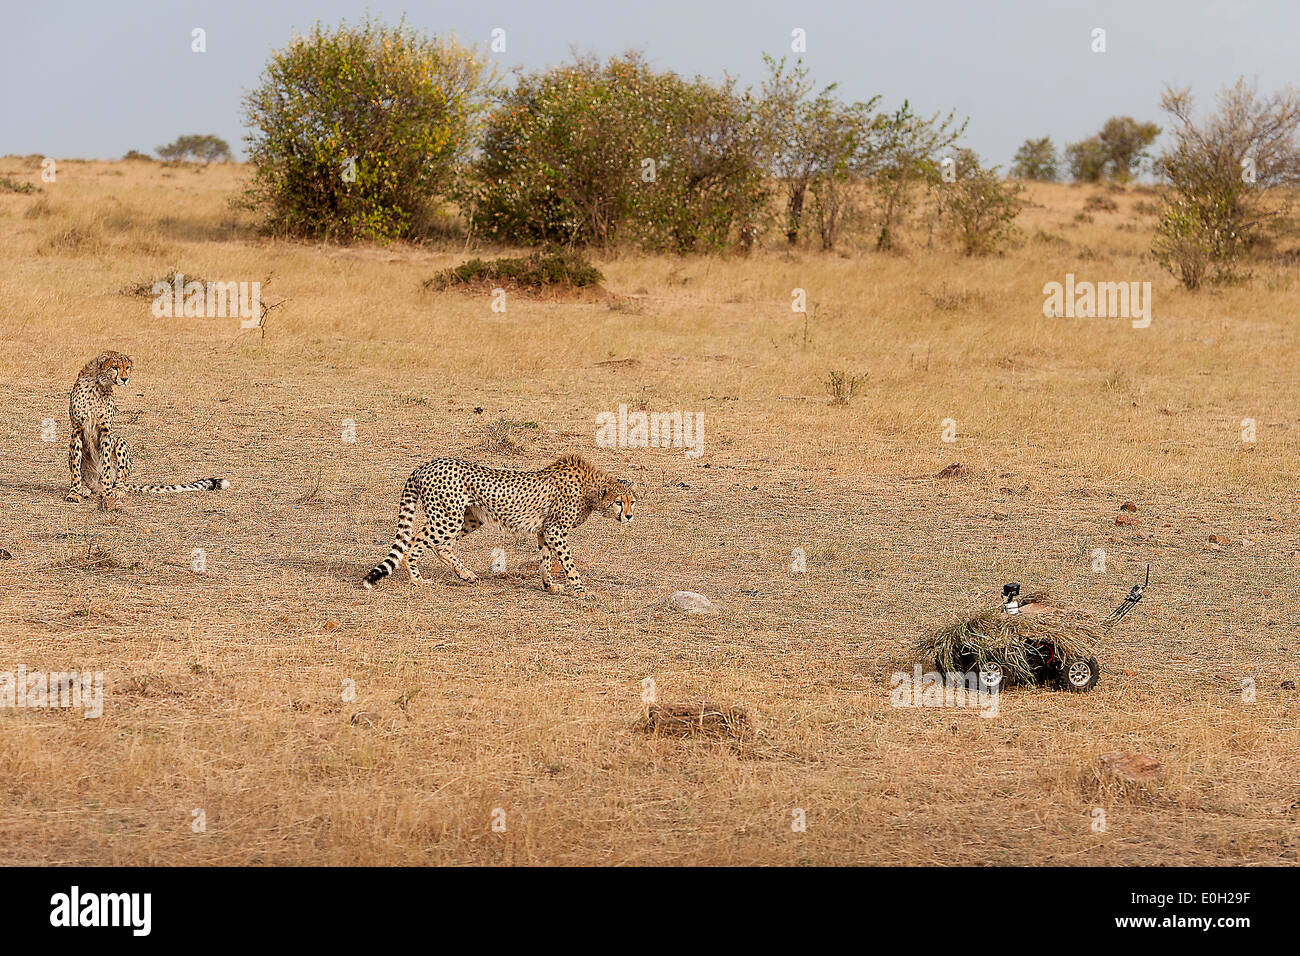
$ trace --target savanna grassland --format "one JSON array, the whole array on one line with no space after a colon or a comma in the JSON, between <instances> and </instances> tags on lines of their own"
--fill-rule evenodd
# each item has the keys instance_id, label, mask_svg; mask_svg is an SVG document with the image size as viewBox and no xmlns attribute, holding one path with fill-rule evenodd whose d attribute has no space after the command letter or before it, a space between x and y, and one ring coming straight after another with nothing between
<instances>
[{"instance_id":1,"label":"savanna grassland","mask_svg":"<svg viewBox=\"0 0 1300 956\"><path fill-rule=\"evenodd\" d=\"M0 671L103 671L103 717L21 707L0 711L0 862L8 864L684 864L1295 864L1300 856L1300 502L1300 286L1294 261L1257 262L1250 282L1190 294L1149 260L1151 189L1031 185L1019 245L1002 257L968 259L915 231L899 253L788 251L774 239L748 258L624 256L597 259L609 298L508 297L503 314L482 294L425 291L422 281L484 249L448 244L339 247L262 239L229 203L247 168L66 161L42 184L37 160L7 157L0 173L42 187L38 194L0 193L0 277L8 393L0 417L7 447L0 490ZM509 467L536 467L570 451L645 484L636 522L622 527L596 515L571 538L593 599L546 595L536 584L533 544L485 528L459 547L481 582L412 590L403 571L368 593L357 584L392 542L399 488L416 464L450 453ZM993 720L967 710L891 707L889 674L911 667L910 642L1017 580L1104 614L1151 564L1149 595L1099 650L1103 679L1092 694L1012 689ZM132 500L120 512L67 503L67 393L80 366L106 347L130 353L136 369L114 399L140 482L230 476L229 492ZM154 318L149 299L121 291L179 269L192 278L263 282L264 329L241 331L237 318ZM1070 273L1083 280L1152 282L1152 323L1044 317L1042 286ZM744 741L648 737L636 730L648 676L662 703L709 701L746 707L759 732ZM619 407L704 414L703 455L689 459L680 448L597 448L595 416ZM1099 771L1099 755L1128 749L1160 761L1164 776L1141 790L1112 785ZM686 617L658 603L679 588L709 596L719 613ZM826 383L833 370L859 381L847 404L832 404ZM507 574L487 573L495 547L509 554ZM791 312L793 289L807 291L807 315ZM795 548L807 553L807 573L791 572Z\"/></svg>"}]
</instances>

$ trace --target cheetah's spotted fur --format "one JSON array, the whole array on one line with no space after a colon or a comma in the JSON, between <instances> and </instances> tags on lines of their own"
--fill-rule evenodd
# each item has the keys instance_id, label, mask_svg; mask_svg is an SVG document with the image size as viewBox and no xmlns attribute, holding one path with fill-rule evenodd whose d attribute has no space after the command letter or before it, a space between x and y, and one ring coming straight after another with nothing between
<instances>
[{"instance_id":1,"label":"cheetah's spotted fur","mask_svg":"<svg viewBox=\"0 0 1300 956\"><path fill-rule=\"evenodd\" d=\"M478 579L451 549L454 542L490 520L514 532L536 534L542 585L550 593L560 593L564 588L553 580L551 557L559 558L572 594L585 592L566 540L568 532L582 524L593 512L607 514L622 523L631 522L637 496L631 482L612 477L576 455L568 455L539 470L530 472L496 469L454 458L436 459L413 471L402 492L396 537L388 556L363 579L367 589L393 572L405 556L412 583L422 582L419 560L427 548L467 583ZM416 503L423 506L427 521L417 536L413 534Z\"/></svg>"},{"instance_id":2,"label":"cheetah's spotted fur","mask_svg":"<svg viewBox=\"0 0 1300 956\"><path fill-rule=\"evenodd\" d=\"M119 352L110 350L102 353L84 366L72 388L69 407L72 433L68 461L71 482L66 501L76 501L99 494L105 504L127 493L164 493L223 489L230 486L225 478L206 478L187 484L130 484L123 481L131 472L128 443L111 431L115 410L112 400L112 388L126 384L133 364L131 358Z\"/></svg>"}]
</instances>

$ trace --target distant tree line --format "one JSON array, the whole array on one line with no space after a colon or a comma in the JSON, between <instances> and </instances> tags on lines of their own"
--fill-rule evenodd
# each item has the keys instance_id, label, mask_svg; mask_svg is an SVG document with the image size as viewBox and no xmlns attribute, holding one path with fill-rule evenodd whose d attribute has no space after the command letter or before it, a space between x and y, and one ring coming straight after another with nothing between
<instances>
[{"instance_id":1,"label":"distant tree line","mask_svg":"<svg viewBox=\"0 0 1300 956\"><path fill-rule=\"evenodd\" d=\"M157 147L156 151L162 159L170 161L188 161L204 163L221 162L228 162L232 159L230 147L224 140L214 135L207 134L201 135L181 135L171 144Z\"/></svg>"},{"instance_id":2,"label":"distant tree line","mask_svg":"<svg viewBox=\"0 0 1300 956\"><path fill-rule=\"evenodd\" d=\"M956 145L966 127L952 112L921 116L906 102L892 111L878 110L879 99L846 103L832 85L817 89L802 64L767 58L767 77L759 90L654 69L636 53L600 60L579 56L572 63L521 74L505 89L477 51L409 29L368 20L356 27L316 28L273 54L257 86L244 100L250 154L257 171L243 202L263 213L269 229L334 239L416 237L442 205L456 204L474 235L503 242L604 247L623 245L682 252L751 247L774 224L792 245L808 242L833 250L848 222L868 224L878 249L889 249L917 199L958 181ZM967 246L952 215L937 220L972 254L992 249ZM992 199L991 193L956 190L970 203ZM974 154L960 153L962 163L978 162Z\"/></svg>"},{"instance_id":3,"label":"distant tree line","mask_svg":"<svg viewBox=\"0 0 1300 956\"><path fill-rule=\"evenodd\" d=\"M481 53L447 39L367 19L360 25L315 29L274 53L244 105L253 180L241 199L276 233L347 240L417 238L455 207L474 236L514 244L638 248L686 253L750 247L774 228L788 244L837 248L849 224L881 251L891 250L923 202L931 240L936 233L970 255L994 254L1014 239L1022 180L1126 183L1148 167L1168 183L1154 255L1191 287L1236 275L1231 264L1284 220L1265 192L1296 182L1300 103L1290 91L1264 100L1239 83L1208 119L1196 120L1187 92L1170 92L1161 106L1173 121L1174 146L1157 158L1150 154L1161 128L1126 116L1110 117L1097 133L1058 151L1049 136L1024 142L1006 180L960 144L967 125L952 112L921 115L908 103L881 110L879 97L848 103L833 84L818 88L801 62L765 57L766 76L758 89L657 70L636 53L600 60L584 56L558 66L521 73L506 87ZM229 152L216 137L183 137L159 154L208 161ZM1248 159L1252 179L1240 179Z\"/></svg>"},{"instance_id":4,"label":"distant tree line","mask_svg":"<svg viewBox=\"0 0 1300 956\"><path fill-rule=\"evenodd\" d=\"M1107 180L1125 183L1138 174L1144 161L1150 160L1149 149L1161 131L1154 123L1140 123L1129 116L1109 118L1098 133L1078 142L1067 144L1059 157L1050 137L1026 140L1015 155L1010 173L1013 177L1026 180L1057 181L1063 169L1073 181L1094 183Z\"/></svg>"}]
</instances>

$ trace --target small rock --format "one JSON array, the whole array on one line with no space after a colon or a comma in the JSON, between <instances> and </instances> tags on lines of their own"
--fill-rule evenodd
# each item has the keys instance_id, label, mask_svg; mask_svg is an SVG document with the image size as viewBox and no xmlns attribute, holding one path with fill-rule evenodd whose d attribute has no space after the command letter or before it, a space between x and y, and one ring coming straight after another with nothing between
<instances>
[{"instance_id":1,"label":"small rock","mask_svg":"<svg viewBox=\"0 0 1300 956\"><path fill-rule=\"evenodd\" d=\"M1115 522L1116 526L1131 526L1136 527L1139 523L1137 518L1127 514L1122 514L1116 517Z\"/></svg>"},{"instance_id":2,"label":"small rock","mask_svg":"<svg viewBox=\"0 0 1300 956\"><path fill-rule=\"evenodd\" d=\"M1147 784L1159 780L1165 772L1159 761L1147 756L1130 751L1122 751L1103 754L1100 759L1103 768L1114 776L1126 781L1139 784Z\"/></svg>"},{"instance_id":3,"label":"small rock","mask_svg":"<svg viewBox=\"0 0 1300 956\"><path fill-rule=\"evenodd\" d=\"M668 605L683 613L690 614L712 614L717 612L714 606L705 596L695 592L684 591L677 591L665 600Z\"/></svg>"},{"instance_id":4,"label":"small rock","mask_svg":"<svg viewBox=\"0 0 1300 956\"><path fill-rule=\"evenodd\" d=\"M327 619L323 626L323 630L330 631L336 630L341 626L338 622L332 619Z\"/></svg>"}]
</instances>

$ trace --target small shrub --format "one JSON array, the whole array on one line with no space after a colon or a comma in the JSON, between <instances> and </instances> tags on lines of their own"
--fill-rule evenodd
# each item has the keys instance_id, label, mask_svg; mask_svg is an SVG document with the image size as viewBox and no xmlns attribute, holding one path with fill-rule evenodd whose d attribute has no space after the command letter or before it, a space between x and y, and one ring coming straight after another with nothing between
<instances>
[{"instance_id":1,"label":"small shrub","mask_svg":"<svg viewBox=\"0 0 1300 956\"><path fill-rule=\"evenodd\" d=\"M994 169L984 169L973 152L963 151L958 167L957 180L950 183L940 183L938 187L940 220L946 224L967 256L989 255L997 252L1010 243L1016 234L1014 223L1022 205L1019 195L1023 188L1019 183L1001 180Z\"/></svg>"},{"instance_id":2,"label":"small shrub","mask_svg":"<svg viewBox=\"0 0 1300 956\"><path fill-rule=\"evenodd\" d=\"M155 162L154 158L142 152L132 149L123 156L123 161L132 161Z\"/></svg>"},{"instance_id":3,"label":"small shrub","mask_svg":"<svg viewBox=\"0 0 1300 956\"><path fill-rule=\"evenodd\" d=\"M1095 194L1087 197L1083 209L1093 211L1114 212L1118 210L1118 204L1112 199L1107 196L1100 194Z\"/></svg>"},{"instance_id":4,"label":"small shrub","mask_svg":"<svg viewBox=\"0 0 1300 956\"><path fill-rule=\"evenodd\" d=\"M605 276L578 252L564 251L550 253L538 252L522 258L500 258L493 260L472 259L454 268L446 270L424 282L424 288L440 291L459 286L478 288L510 287L530 291L596 288Z\"/></svg>"},{"instance_id":5,"label":"small shrub","mask_svg":"<svg viewBox=\"0 0 1300 956\"><path fill-rule=\"evenodd\" d=\"M0 192L10 192L22 194L32 194L41 192L41 188L32 184L14 179L8 176L0 176Z\"/></svg>"},{"instance_id":6,"label":"small shrub","mask_svg":"<svg viewBox=\"0 0 1300 956\"><path fill-rule=\"evenodd\" d=\"M146 280L121 288L118 294L130 296L153 299L155 295L152 288L158 283L173 284L177 275L182 275L185 283L197 282L207 286L208 280L179 269L172 269L155 278Z\"/></svg>"},{"instance_id":7,"label":"small shrub","mask_svg":"<svg viewBox=\"0 0 1300 956\"><path fill-rule=\"evenodd\" d=\"M830 405L845 406L849 404L849 400L855 395L867 379L866 375L851 375L843 370L830 370L825 385L831 397Z\"/></svg>"}]
</instances>

